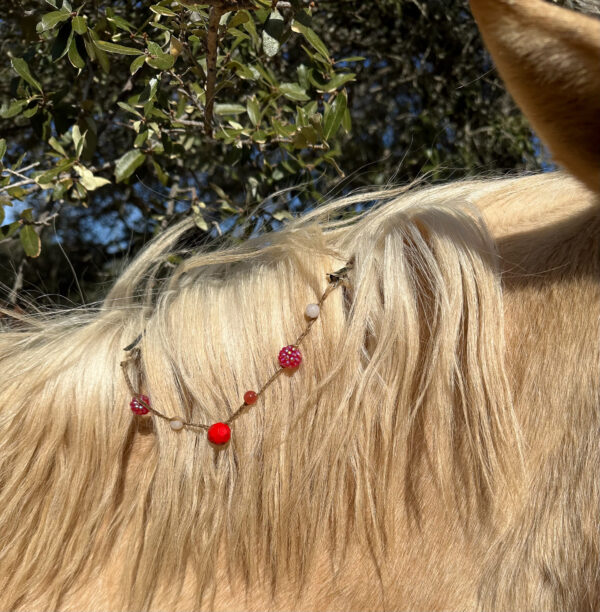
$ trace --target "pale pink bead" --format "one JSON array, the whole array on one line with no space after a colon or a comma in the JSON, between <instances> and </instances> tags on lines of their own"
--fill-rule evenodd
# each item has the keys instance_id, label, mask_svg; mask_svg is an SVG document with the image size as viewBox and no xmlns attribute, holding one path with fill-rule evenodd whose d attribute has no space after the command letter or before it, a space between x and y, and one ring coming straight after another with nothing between
<instances>
[{"instance_id":1,"label":"pale pink bead","mask_svg":"<svg viewBox=\"0 0 600 612\"><path fill-rule=\"evenodd\" d=\"M305 313L308 318L313 319L317 318L318 317L320 313L320 309L318 304L311 304L307 305Z\"/></svg>"}]
</instances>

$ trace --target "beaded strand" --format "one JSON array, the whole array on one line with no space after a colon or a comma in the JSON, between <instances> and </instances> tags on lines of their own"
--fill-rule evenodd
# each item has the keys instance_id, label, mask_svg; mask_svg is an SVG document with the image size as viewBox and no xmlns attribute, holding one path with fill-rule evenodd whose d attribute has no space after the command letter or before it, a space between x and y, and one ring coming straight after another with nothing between
<instances>
[{"instance_id":1,"label":"beaded strand","mask_svg":"<svg viewBox=\"0 0 600 612\"><path fill-rule=\"evenodd\" d=\"M145 331L138 335L136 339L123 350L129 354L127 358L120 363L127 386L132 396L129 406L135 415L144 415L151 413L161 419L168 421L173 431L180 431L185 428L206 430L209 442L219 446L226 444L231 438L231 425L243 412L256 403L266 390L284 370L295 370L300 364L303 357L298 347L307 335L319 316L321 307L331 292L341 285L347 284L347 274L353 263L348 263L345 267L333 273L328 274L328 285L318 302L314 304L310 304L306 307L305 314L309 320L304 330L298 337L294 343L286 346L281 349L278 356L279 367L258 391L249 390L244 393L243 402L227 420L209 425L185 421L182 417L169 417L152 407L149 397L136 390L128 374L129 365L133 364L137 373L137 389L141 388L141 370L139 366L141 358L141 350L138 345L142 341Z\"/></svg>"}]
</instances>

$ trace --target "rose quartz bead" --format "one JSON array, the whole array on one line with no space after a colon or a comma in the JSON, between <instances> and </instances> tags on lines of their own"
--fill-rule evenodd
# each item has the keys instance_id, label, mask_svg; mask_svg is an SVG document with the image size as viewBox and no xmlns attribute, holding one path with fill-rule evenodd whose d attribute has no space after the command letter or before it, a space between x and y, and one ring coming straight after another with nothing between
<instances>
[{"instance_id":1,"label":"rose quartz bead","mask_svg":"<svg viewBox=\"0 0 600 612\"><path fill-rule=\"evenodd\" d=\"M175 431L179 431L183 429L184 425L184 423L182 419L178 418L174 418L169 421L171 428Z\"/></svg>"},{"instance_id":2,"label":"rose quartz bead","mask_svg":"<svg viewBox=\"0 0 600 612\"><path fill-rule=\"evenodd\" d=\"M309 304L307 305L305 313L308 318L313 319L317 318L318 317L320 313L320 309L318 304Z\"/></svg>"}]
</instances>

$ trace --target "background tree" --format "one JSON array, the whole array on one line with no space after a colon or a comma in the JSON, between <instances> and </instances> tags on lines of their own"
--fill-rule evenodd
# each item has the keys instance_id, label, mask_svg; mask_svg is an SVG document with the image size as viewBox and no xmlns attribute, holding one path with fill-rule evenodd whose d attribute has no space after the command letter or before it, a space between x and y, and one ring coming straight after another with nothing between
<instances>
[{"instance_id":1,"label":"background tree","mask_svg":"<svg viewBox=\"0 0 600 612\"><path fill-rule=\"evenodd\" d=\"M183 0L163 0L157 3L120 0L84 2L22 0L7 7L0 23L0 104L0 218L1 280L11 289L9 299L57 292L76 302L98 299L125 259L135 253L151 236L184 215L194 216L200 241L242 240L264 229L278 228L289 216L319 203L326 194L390 181L405 182L427 172L433 181L491 172L538 169L544 160L527 124L504 91L483 48L466 1L419 0L330 1L215 0L201 4Z\"/></svg>"}]
</instances>

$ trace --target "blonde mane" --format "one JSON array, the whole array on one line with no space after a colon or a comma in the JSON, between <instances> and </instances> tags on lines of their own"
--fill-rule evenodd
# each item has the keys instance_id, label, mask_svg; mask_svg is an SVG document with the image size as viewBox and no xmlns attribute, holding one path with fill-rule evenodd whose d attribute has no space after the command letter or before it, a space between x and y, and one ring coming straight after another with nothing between
<instances>
[{"instance_id":1,"label":"blonde mane","mask_svg":"<svg viewBox=\"0 0 600 612\"><path fill-rule=\"evenodd\" d=\"M0 609L104 609L288 608L317 609L514 607L590 609L598 606L598 363L598 258L593 198L581 188L581 214L558 220L550 193L573 193L575 182L561 175L513 181L463 183L428 189L385 191L343 198L291 223L285 230L222 251L191 253L166 277L160 272L168 255L178 251L193 225L184 221L155 240L125 271L99 309L25 317L0 333ZM355 261L348 290L332 293L304 346L304 362L296 374L279 377L252 411L237 419L231 443L220 452L191 430L174 433L166 422L131 414L127 387L119 369L125 347L145 328L142 346L143 389L162 413L204 422L222 421L238 406L243 393L271 376L278 351L304 328L304 306L322 294L329 273L351 258ZM546 214L520 222L508 209L525 193L546 197ZM341 214L361 202L379 201L370 212L349 218ZM561 537L562 558L546 558L545 540Z\"/></svg>"}]
</instances>

